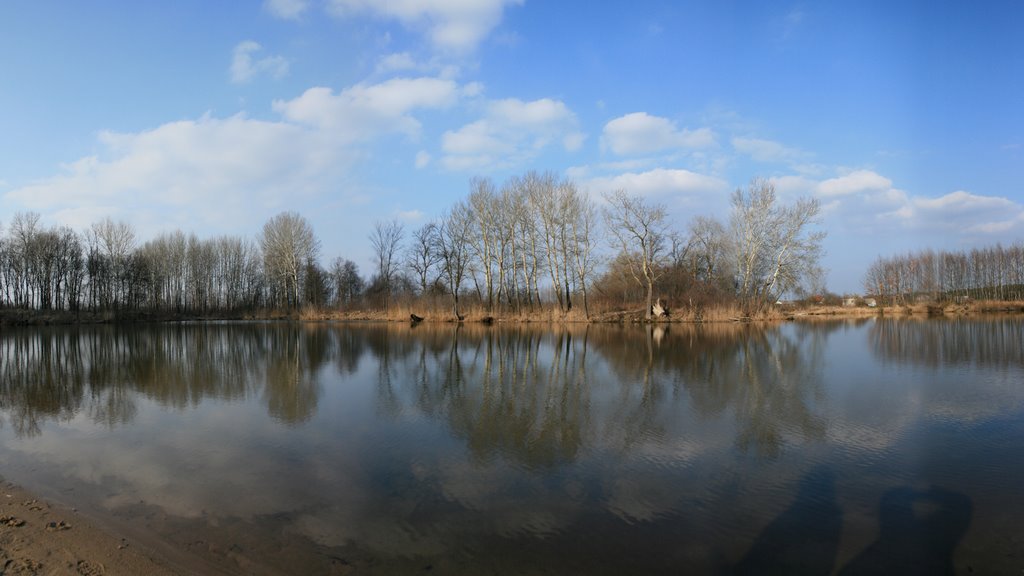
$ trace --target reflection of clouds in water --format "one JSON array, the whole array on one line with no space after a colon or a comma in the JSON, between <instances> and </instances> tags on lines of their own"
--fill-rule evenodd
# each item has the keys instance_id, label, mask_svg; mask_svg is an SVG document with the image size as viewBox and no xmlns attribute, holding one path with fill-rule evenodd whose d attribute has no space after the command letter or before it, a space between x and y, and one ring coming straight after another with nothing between
<instances>
[{"instance_id":1,"label":"reflection of clouds in water","mask_svg":"<svg viewBox=\"0 0 1024 576\"><path fill-rule=\"evenodd\" d=\"M686 466L703 453L714 448L721 448L731 445L727 442L716 443L713 438L706 442L698 442L688 438L683 438L678 440L667 440L660 442L652 442L641 446L634 452L638 457L655 465L662 466Z\"/></svg>"},{"instance_id":2,"label":"reflection of clouds in water","mask_svg":"<svg viewBox=\"0 0 1024 576\"><path fill-rule=\"evenodd\" d=\"M5 446L79 481L101 495L101 504L116 511L144 501L172 515L217 525L232 519L268 524L326 546L353 544L382 556L441 555L481 541L560 542L597 524L610 533L624 525L720 522L736 531L761 529L766 506L784 504L802 468L813 460L906 458L908 433L935 421L969 425L1020 411L1024 403L1021 367L959 366L954 370L872 357L864 346L866 329L785 325L781 330L672 327L649 341L641 331L591 329L555 338L542 331L472 331L454 352L451 330L411 333L384 328L367 331L333 328L297 339L289 357L303 361L300 370L279 370L281 377L299 375L312 395L282 396L272 403L266 393L268 371L248 369L259 384L241 383L244 394L224 395L214 385L193 404L167 404L177 387L126 390L136 409L130 421L102 427L81 410L71 419L45 421L42 436L5 441ZM335 366L348 348L373 352L346 372ZM850 350L863 352L838 369L830 363ZM775 451L738 447L741 436Z\"/></svg>"},{"instance_id":3,"label":"reflection of clouds in water","mask_svg":"<svg viewBox=\"0 0 1024 576\"><path fill-rule=\"evenodd\" d=\"M264 418L257 418L250 410L262 410L254 404L249 409L220 406L211 410L199 409L173 415L141 401L140 420L171 418L185 421L176 428L139 426L132 435L99 433L81 416L65 424L50 426L43 435L30 441L9 441L8 447L31 455L35 461L52 464L59 474L83 483L84 495L91 490L99 495L98 504L113 511L142 502L159 507L164 513L183 518L201 518L212 523L230 517L248 520L300 510L316 509L318 499L328 493L334 502L323 521L338 527L337 511L361 510L360 504L366 497L366 480L360 477L356 453L346 454L332 446L333 469L345 472L320 479L302 455L289 456L287 444L280 442L281 427ZM308 485L296 490L296 477L311 481ZM290 460L295 470L283 469L282 463Z\"/></svg>"},{"instance_id":4,"label":"reflection of clouds in water","mask_svg":"<svg viewBox=\"0 0 1024 576\"><path fill-rule=\"evenodd\" d=\"M677 509L683 496L671 477L661 476L631 475L614 478L606 488L608 495L606 504L608 511L628 522L655 520L660 515Z\"/></svg>"},{"instance_id":5,"label":"reflection of clouds in water","mask_svg":"<svg viewBox=\"0 0 1024 576\"><path fill-rule=\"evenodd\" d=\"M846 387L844 394L832 402L827 435L829 442L853 450L877 451L892 448L904 438L908 430L925 422L961 426L972 426L1019 413L1024 409L1024 388L1018 384L1024 380L1024 369L1014 376L1011 371L995 371L974 367L940 370L925 366L903 366L898 373L878 372L856 385Z\"/></svg>"},{"instance_id":6,"label":"reflection of clouds in water","mask_svg":"<svg viewBox=\"0 0 1024 576\"><path fill-rule=\"evenodd\" d=\"M484 524L473 527L505 536L524 534L539 536L556 533L571 525L584 505L587 495L581 483L571 478L559 478L557 482L501 461L483 466L473 465L463 460L444 458L431 468L420 470L422 481L435 486L446 499L459 504L460 514L467 510L473 512L472 517Z\"/></svg>"}]
</instances>

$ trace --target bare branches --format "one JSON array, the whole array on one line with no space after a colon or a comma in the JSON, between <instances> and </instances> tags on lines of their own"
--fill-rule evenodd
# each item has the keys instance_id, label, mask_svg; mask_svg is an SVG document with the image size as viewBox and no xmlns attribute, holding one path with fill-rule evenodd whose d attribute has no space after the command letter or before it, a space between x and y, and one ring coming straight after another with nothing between
<instances>
[{"instance_id":1,"label":"bare branches","mask_svg":"<svg viewBox=\"0 0 1024 576\"><path fill-rule=\"evenodd\" d=\"M819 202L812 198L799 199L792 206L777 205L774 185L766 179L754 179L746 191L737 188L732 197L733 208L730 223L733 244L732 249L737 277L737 294L746 304L756 307L772 302L784 292L800 290L803 282L816 274L822 250L821 245L826 233L809 231L810 226L816 223L820 210Z\"/></svg>"},{"instance_id":2,"label":"bare branches","mask_svg":"<svg viewBox=\"0 0 1024 576\"><path fill-rule=\"evenodd\" d=\"M383 293L383 309L388 311L393 284L397 271L398 258L404 233L404 226L395 219L387 222L378 221L369 237L374 253L377 265L377 280Z\"/></svg>"},{"instance_id":3,"label":"bare branches","mask_svg":"<svg viewBox=\"0 0 1024 576\"><path fill-rule=\"evenodd\" d=\"M646 289L646 306L645 317L650 320L652 313L654 285L664 272L667 261L667 245L669 232L665 207L661 205L645 203L639 196L630 195L623 190L619 190L604 197L608 204L604 212L605 226L613 236L619 251L619 258L625 260L634 279Z\"/></svg>"},{"instance_id":4,"label":"bare branches","mask_svg":"<svg viewBox=\"0 0 1024 576\"><path fill-rule=\"evenodd\" d=\"M315 261L319 253L320 244L307 220L295 212L282 212L271 219L264 225L260 243L264 258L264 264L268 279L272 286L285 296L285 304L291 307L297 307L301 302L300 294L301 278L305 266L308 261Z\"/></svg>"}]
</instances>

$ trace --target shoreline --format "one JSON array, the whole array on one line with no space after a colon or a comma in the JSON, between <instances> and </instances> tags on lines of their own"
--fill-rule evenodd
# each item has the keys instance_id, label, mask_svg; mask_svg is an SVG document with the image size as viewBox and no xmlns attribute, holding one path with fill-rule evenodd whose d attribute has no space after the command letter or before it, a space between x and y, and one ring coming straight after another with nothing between
<instances>
[{"instance_id":1,"label":"shoreline","mask_svg":"<svg viewBox=\"0 0 1024 576\"><path fill-rule=\"evenodd\" d=\"M74 509L38 497L30 491L1 477L2 491L0 498L0 574L22 575L138 575L171 576L195 573L193 567L174 565L166 558L132 538L130 534L120 535L99 527Z\"/></svg>"},{"instance_id":2,"label":"shoreline","mask_svg":"<svg viewBox=\"0 0 1024 576\"><path fill-rule=\"evenodd\" d=\"M412 315L419 317L414 323L458 324L675 324L766 323L823 319L900 318L950 318L1024 315L1024 301L976 301L964 304L940 304L924 303L873 307L829 305L782 306L767 308L749 316L736 306L714 306L693 310L675 309L668 317L644 318L642 309L619 309L596 311L588 317L578 310L562 312L557 309L545 309L529 312L489 312L480 306L468 307L461 320L457 322L449 311L400 305L389 311L367 310L308 309L287 311L265 310L234 313L188 314L133 312L118 314L111 312L69 312L16 309L0 309L0 326L71 326L205 322L284 321L309 322L376 322L409 323Z\"/></svg>"}]
</instances>

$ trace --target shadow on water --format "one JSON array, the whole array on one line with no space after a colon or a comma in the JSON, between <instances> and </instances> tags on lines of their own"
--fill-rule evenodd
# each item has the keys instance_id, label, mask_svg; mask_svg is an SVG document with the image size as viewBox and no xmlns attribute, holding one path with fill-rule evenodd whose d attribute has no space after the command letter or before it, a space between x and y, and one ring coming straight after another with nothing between
<instances>
[{"instance_id":1,"label":"shadow on water","mask_svg":"<svg viewBox=\"0 0 1024 576\"><path fill-rule=\"evenodd\" d=\"M831 573L836 559L842 528L842 511L837 501L834 472L820 465L803 477L795 501L763 530L747 554L735 568L736 575L826 575Z\"/></svg>"},{"instance_id":2,"label":"shadow on water","mask_svg":"<svg viewBox=\"0 0 1024 576\"><path fill-rule=\"evenodd\" d=\"M878 538L838 572L840 576L888 574L913 575L954 575L953 554L971 522L972 502L966 495L936 487L923 491L904 486L892 489L884 494L880 503L880 523ZM763 530L744 557L730 573L738 575L827 575L833 573L841 537L843 514L836 497L835 473L820 465L803 477L795 501Z\"/></svg>"},{"instance_id":3,"label":"shadow on water","mask_svg":"<svg viewBox=\"0 0 1024 576\"><path fill-rule=\"evenodd\" d=\"M972 502L966 495L936 487L921 491L908 487L900 487L888 491L882 498L880 506L880 536L839 572L840 576L849 576L881 574L924 575L954 575L952 555L970 525L972 513Z\"/></svg>"}]
</instances>

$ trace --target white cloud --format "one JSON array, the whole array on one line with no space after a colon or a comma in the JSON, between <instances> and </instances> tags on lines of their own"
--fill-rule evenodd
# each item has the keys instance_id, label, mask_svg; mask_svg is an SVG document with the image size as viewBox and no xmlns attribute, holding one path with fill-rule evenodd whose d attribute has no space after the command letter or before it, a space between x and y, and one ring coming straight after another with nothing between
<instances>
[{"instance_id":1,"label":"white cloud","mask_svg":"<svg viewBox=\"0 0 1024 576\"><path fill-rule=\"evenodd\" d=\"M280 79L287 75L289 70L288 60L280 56L271 56L260 59L254 59L254 54L263 48L255 41L248 40L240 43L234 48L232 61L230 69L230 77L232 82L237 84L250 82L258 76L263 75L276 79Z\"/></svg>"},{"instance_id":2,"label":"white cloud","mask_svg":"<svg viewBox=\"0 0 1024 576\"><path fill-rule=\"evenodd\" d=\"M433 45L440 50L461 53L472 51L500 23L505 6L522 4L522 0L393 0L386 1L369 0L328 0L328 10L340 18L356 13L367 13L379 17L398 20L403 26L416 30L424 30Z\"/></svg>"},{"instance_id":3,"label":"white cloud","mask_svg":"<svg viewBox=\"0 0 1024 576\"><path fill-rule=\"evenodd\" d=\"M192 230L205 228L250 230L271 209L281 208L282 203L328 191L331 183L356 160L349 155L343 155L317 132L289 123L261 121L238 115L222 119L205 116L199 119L168 123L151 130L137 133L102 132L99 137L100 155L86 157L62 167L61 173L8 192L4 198L28 209L51 213L58 222L79 229L85 227L99 215L131 218L134 223L151 224L160 229L179 227Z\"/></svg>"},{"instance_id":4,"label":"white cloud","mask_svg":"<svg viewBox=\"0 0 1024 576\"><path fill-rule=\"evenodd\" d=\"M782 196L804 195L812 193L816 190L819 184L818 182L805 176L799 175L791 175L789 176L774 177L770 179L775 186L776 191Z\"/></svg>"},{"instance_id":5,"label":"white cloud","mask_svg":"<svg viewBox=\"0 0 1024 576\"><path fill-rule=\"evenodd\" d=\"M892 186L893 181L870 170L857 170L841 176L822 181L817 187L817 191L821 196L828 197L845 196L858 193L889 190Z\"/></svg>"},{"instance_id":6,"label":"white cloud","mask_svg":"<svg viewBox=\"0 0 1024 576\"><path fill-rule=\"evenodd\" d=\"M445 153L442 161L446 168L454 170L478 169L488 166L505 166L514 165L534 157L547 147L556 142L569 151L577 150L582 144L586 136L578 130L578 122L576 116L563 102L546 98L527 102L516 99L507 99L488 102L484 117L453 131L446 131L442 137L442 148Z\"/></svg>"},{"instance_id":7,"label":"white cloud","mask_svg":"<svg viewBox=\"0 0 1024 576\"><path fill-rule=\"evenodd\" d=\"M622 189L628 193L648 197L674 194L690 196L721 192L728 189L728 184L724 180L714 177L695 173L687 170L658 168L649 171L637 173L629 172L609 177L601 177L593 178L583 183L583 188L595 196Z\"/></svg>"},{"instance_id":8,"label":"white cloud","mask_svg":"<svg viewBox=\"0 0 1024 576\"><path fill-rule=\"evenodd\" d=\"M379 137L397 133L416 137L421 127L415 113L454 105L464 94L454 81L433 78L395 79L376 84L363 83L338 91L314 87L294 99L274 102L273 107L282 117L277 120L255 120L241 114L221 119L207 115L197 119L166 123L149 130L133 133L102 132L97 139L97 153L66 164L55 174L5 192L4 199L14 207L40 211L56 222L81 230L102 216L127 219L146 233L176 228L220 233L253 230L265 217L286 205L297 210L305 203L329 200L348 206L357 201L357 187L345 186L341 197L330 196L371 153L369 146ZM415 157L416 167L426 167L433 159L425 150Z\"/></svg>"},{"instance_id":9,"label":"white cloud","mask_svg":"<svg viewBox=\"0 0 1024 576\"><path fill-rule=\"evenodd\" d=\"M375 73L380 76L386 76L397 73L415 73L421 75L436 76L443 79L457 79L461 72L458 66L448 63L438 57L426 59L417 59L411 52L397 52L380 56L375 67Z\"/></svg>"},{"instance_id":10,"label":"white cloud","mask_svg":"<svg viewBox=\"0 0 1024 576\"><path fill-rule=\"evenodd\" d=\"M673 122L666 118L649 115L643 112L635 112L609 121L604 127L601 140L602 146L619 155L636 155L653 153L669 149L690 148L705 148L713 146L717 141L714 132L708 128L693 130L679 129Z\"/></svg>"},{"instance_id":11,"label":"white cloud","mask_svg":"<svg viewBox=\"0 0 1024 576\"><path fill-rule=\"evenodd\" d=\"M297 98L287 101L274 101L273 108L287 119L331 132L338 139L351 142L365 139L381 133L394 132L403 133L411 137L418 136L421 124L411 113L416 110L444 108L455 104L461 94L455 81L424 77L420 78L396 78L377 84L359 84L336 93L329 88L321 87L310 88Z\"/></svg>"},{"instance_id":12,"label":"white cloud","mask_svg":"<svg viewBox=\"0 0 1024 576\"><path fill-rule=\"evenodd\" d=\"M964 191L956 191L936 198L914 197L910 202L908 217L917 225L963 232L988 234L1005 232L1024 223L1024 206L1007 198L977 195Z\"/></svg>"},{"instance_id":13,"label":"white cloud","mask_svg":"<svg viewBox=\"0 0 1024 576\"><path fill-rule=\"evenodd\" d=\"M731 142L735 151L751 156L755 161L769 163L783 163L799 161L808 157L807 153L795 148L788 147L774 141L763 139L740 137L734 137Z\"/></svg>"},{"instance_id":14,"label":"white cloud","mask_svg":"<svg viewBox=\"0 0 1024 576\"><path fill-rule=\"evenodd\" d=\"M265 10L274 16L283 19L298 20L309 7L309 0L265 0L263 6Z\"/></svg>"},{"instance_id":15,"label":"white cloud","mask_svg":"<svg viewBox=\"0 0 1024 576\"><path fill-rule=\"evenodd\" d=\"M415 166L418 170L424 168L430 164L432 157L428 152L424 151L420 151L416 154L415 161Z\"/></svg>"},{"instance_id":16,"label":"white cloud","mask_svg":"<svg viewBox=\"0 0 1024 576\"><path fill-rule=\"evenodd\" d=\"M425 217L425 213L423 211L416 209L411 210L399 211L395 213L395 218L403 222L410 223L414 223L420 221Z\"/></svg>"},{"instance_id":17,"label":"white cloud","mask_svg":"<svg viewBox=\"0 0 1024 576\"><path fill-rule=\"evenodd\" d=\"M892 180L871 170L860 169L843 173L838 176L818 181L801 174L771 178L780 194L791 196L810 194L822 199L824 212L838 224L851 227L861 233L896 233L910 231L964 237L989 237L1024 229L1024 204L1004 197L980 195L960 190L940 196L912 195L894 186Z\"/></svg>"}]
</instances>

